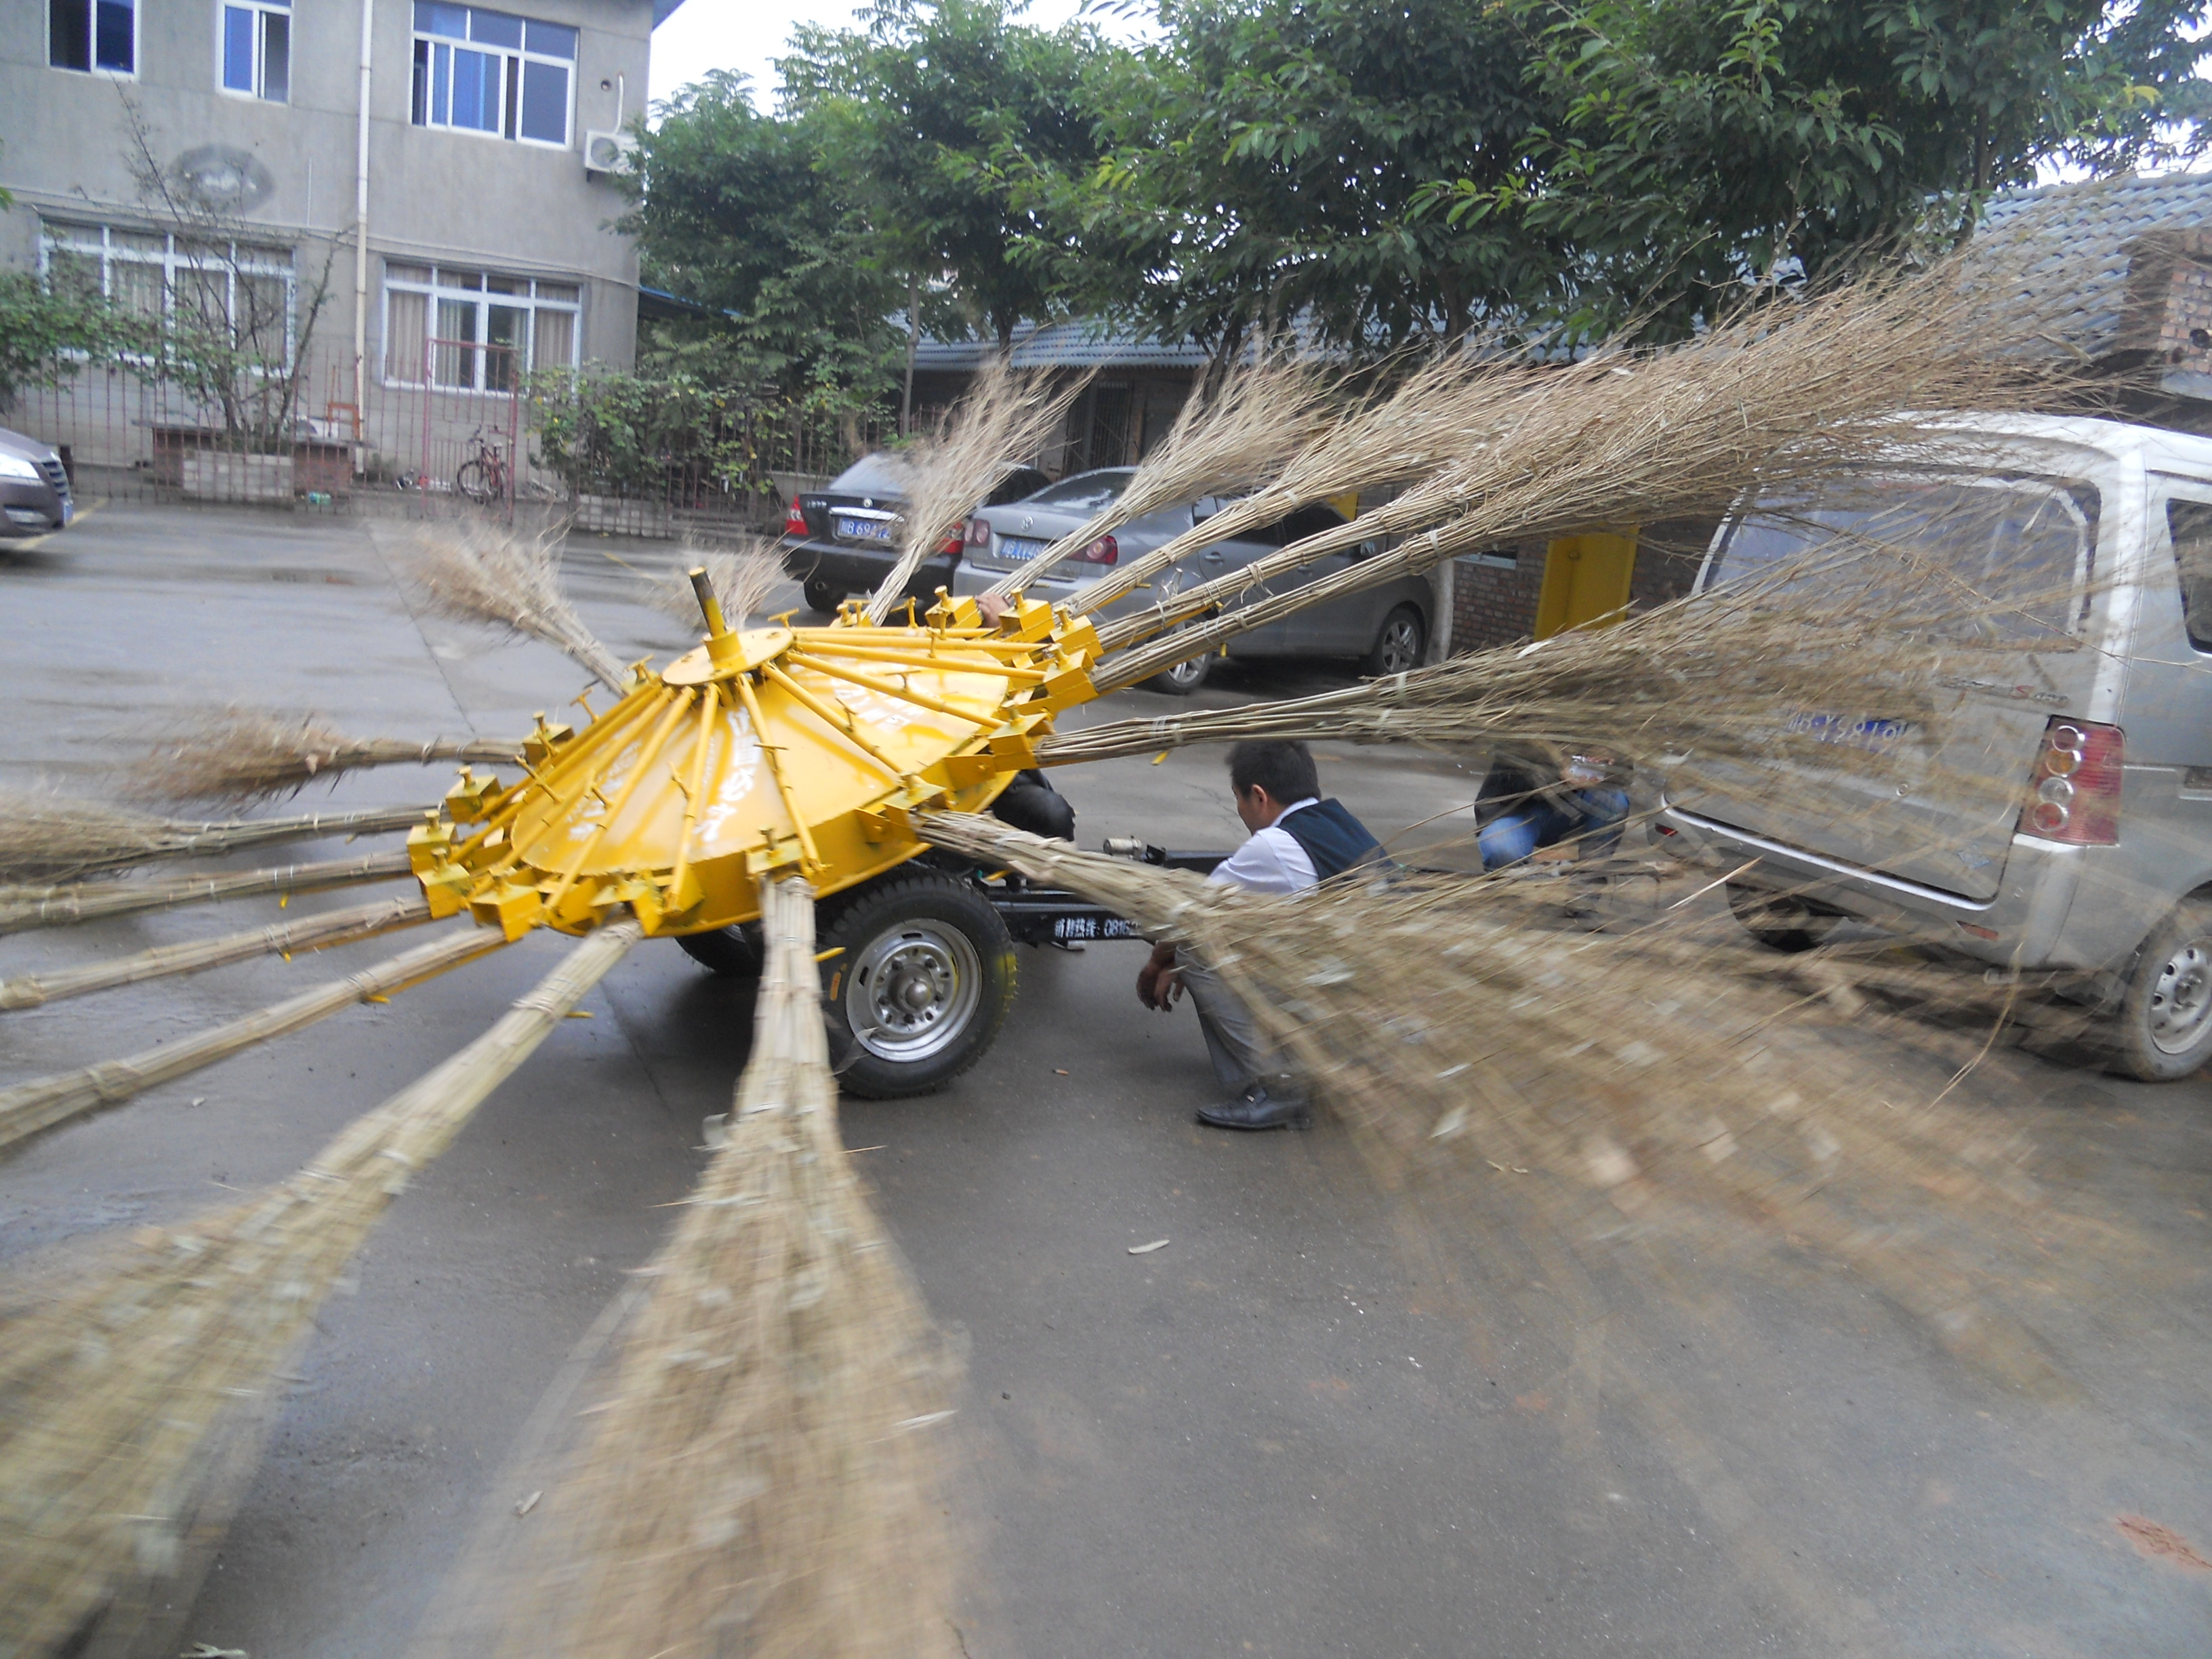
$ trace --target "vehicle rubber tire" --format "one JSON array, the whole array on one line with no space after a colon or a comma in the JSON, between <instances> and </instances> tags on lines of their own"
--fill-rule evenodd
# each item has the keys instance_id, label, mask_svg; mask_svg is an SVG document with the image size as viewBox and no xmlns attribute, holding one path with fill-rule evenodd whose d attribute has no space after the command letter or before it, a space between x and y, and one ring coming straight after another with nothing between
<instances>
[{"instance_id":1,"label":"vehicle rubber tire","mask_svg":"<svg viewBox=\"0 0 2212 1659\"><path fill-rule=\"evenodd\" d=\"M1404 672L1419 666L1426 645L1426 627L1419 611L1410 604L1395 608L1383 620L1373 645L1360 664L1361 674L1372 678Z\"/></svg>"},{"instance_id":2,"label":"vehicle rubber tire","mask_svg":"<svg viewBox=\"0 0 2212 1659\"><path fill-rule=\"evenodd\" d=\"M899 1098L939 1091L981 1059L1001 1029L1015 998L1018 969L1012 941L994 907L963 877L909 867L823 904L817 923L832 1060L844 1091L865 1098Z\"/></svg>"},{"instance_id":3,"label":"vehicle rubber tire","mask_svg":"<svg viewBox=\"0 0 2212 1659\"><path fill-rule=\"evenodd\" d=\"M687 955L718 976L757 980L762 973L764 960L757 923L750 923L693 934L678 936L676 942Z\"/></svg>"},{"instance_id":4,"label":"vehicle rubber tire","mask_svg":"<svg viewBox=\"0 0 2212 1659\"><path fill-rule=\"evenodd\" d=\"M1207 680L1214 658L1210 652L1176 665L1140 683L1139 688L1173 696L1189 696L1196 692Z\"/></svg>"},{"instance_id":5,"label":"vehicle rubber tire","mask_svg":"<svg viewBox=\"0 0 2212 1659\"><path fill-rule=\"evenodd\" d=\"M2193 897L2177 907L2146 939L2137 952L2124 997L2112 1020L2118 1068L2142 1081L2170 1081L2190 1076L2212 1060L2212 902Z\"/></svg>"},{"instance_id":6,"label":"vehicle rubber tire","mask_svg":"<svg viewBox=\"0 0 2212 1659\"><path fill-rule=\"evenodd\" d=\"M818 580L810 579L802 583L802 595L808 607L816 612L826 614L834 613L846 596L846 590Z\"/></svg>"},{"instance_id":7,"label":"vehicle rubber tire","mask_svg":"<svg viewBox=\"0 0 2212 1659\"><path fill-rule=\"evenodd\" d=\"M481 504L490 501L493 492L488 470L482 461L471 460L464 464L457 471L454 480L455 490L473 501Z\"/></svg>"},{"instance_id":8,"label":"vehicle rubber tire","mask_svg":"<svg viewBox=\"0 0 2212 1659\"><path fill-rule=\"evenodd\" d=\"M1731 879L1726 883L1726 899L1731 913L1757 942L1771 949L1790 955L1816 948L1842 920L1836 914L1816 908L1806 900Z\"/></svg>"}]
</instances>

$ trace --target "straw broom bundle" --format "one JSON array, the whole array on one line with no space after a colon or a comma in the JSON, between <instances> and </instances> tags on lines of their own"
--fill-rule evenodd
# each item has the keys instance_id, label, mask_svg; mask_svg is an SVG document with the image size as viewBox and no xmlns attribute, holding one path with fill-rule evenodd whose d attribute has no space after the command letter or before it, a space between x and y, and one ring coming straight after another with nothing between
<instances>
[{"instance_id":1,"label":"straw broom bundle","mask_svg":"<svg viewBox=\"0 0 2212 1659\"><path fill-rule=\"evenodd\" d=\"M1493 403L1493 429L1379 513L1284 548L1224 577L1116 619L1100 631L1108 650L1125 647L1381 532L1411 536L1395 549L1133 651L1108 667L1107 684L1126 686L1246 630L1486 545L1723 509L1743 491L1838 477L1854 465L1928 440L1928 410L2024 408L2051 396L2061 365L2017 349L2033 321L1991 313L1983 278L1956 260L1921 276L1862 280L1816 295L1761 299L1689 343L1627 365L1609 354L1551 370L1509 370ZM1126 574L1085 593L1080 609L1095 612L1128 580ZM1346 458L1346 487L1358 474L1358 456Z\"/></svg>"},{"instance_id":2,"label":"straw broom bundle","mask_svg":"<svg viewBox=\"0 0 2212 1659\"><path fill-rule=\"evenodd\" d=\"M1328 888L1274 900L1041 841L987 818L931 813L918 826L931 842L1080 892L1193 951L1245 1001L1270 1037L1350 1126L1381 1174L1392 1182L1444 1170L1532 1171L1534 1200L1581 1229L1609 1209L1651 1224L1674 1212L1712 1225L1749 1218L1822 1248L1866 1276L1956 1352L2022 1385L2051 1380L2032 1337L1986 1299L1983 1277L1925 1233L1907 1201L1935 1190L1956 1209L1996 1215L2009 1231L2043 1215L2019 1138L1960 1109L1902 1110L1878 1098L1796 1027L1851 987L1835 962L1796 965L1806 995L1777 983L1777 963L1695 939L1593 936L1531 927L1508 879Z\"/></svg>"},{"instance_id":3,"label":"straw broom bundle","mask_svg":"<svg viewBox=\"0 0 2212 1659\"><path fill-rule=\"evenodd\" d=\"M0 1011L19 1010L160 978L190 974L260 956L326 949L410 927L431 920L427 899L419 896L383 900L213 939L155 947L112 962L0 979Z\"/></svg>"},{"instance_id":4,"label":"straw broom bundle","mask_svg":"<svg viewBox=\"0 0 2212 1659\"><path fill-rule=\"evenodd\" d=\"M72 1651L135 1578L171 1571L214 1453L237 1413L257 1413L350 1259L409 1177L446 1149L471 1114L641 936L634 922L612 926L580 945L483 1036L356 1122L286 1183L190 1224L142 1230L125 1260L89 1268L0 1316L0 1655L35 1656Z\"/></svg>"},{"instance_id":5,"label":"straw broom bundle","mask_svg":"<svg viewBox=\"0 0 2212 1659\"><path fill-rule=\"evenodd\" d=\"M549 526L532 536L484 520L460 520L417 528L405 566L416 583L437 610L458 618L490 623L550 643L571 657L618 696L627 690L628 675L609 649L591 633L567 597L559 580L557 547L566 526Z\"/></svg>"},{"instance_id":6,"label":"straw broom bundle","mask_svg":"<svg viewBox=\"0 0 2212 1659\"><path fill-rule=\"evenodd\" d=\"M1074 553L1125 522L1210 491L1236 494L1261 488L1320 434L1334 383L1316 366L1285 358L1262 358L1234 367L1212 388L1195 391L1184 403L1167 435L1143 458L1116 499L1034 559L1002 576L986 592L1001 599L1034 582Z\"/></svg>"},{"instance_id":7,"label":"straw broom bundle","mask_svg":"<svg viewBox=\"0 0 2212 1659\"><path fill-rule=\"evenodd\" d=\"M379 808L249 821L197 823L154 817L98 804L40 793L15 793L0 795L0 877L13 878L72 877L170 858L208 855L296 840L381 834L409 829L422 820L420 808Z\"/></svg>"},{"instance_id":8,"label":"straw broom bundle","mask_svg":"<svg viewBox=\"0 0 2212 1659\"><path fill-rule=\"evenodd\" d=\"M515 1613L503 1651L538 1655L743 1654L750 1659L878 1659L950 1653L951 1561L938 1503L934 1425L949 1415L945 1373L917 1294L849 1164L839 1137L813 953L811 890L802 883L762 883L768 963L756 1008L753 1048L714 1159L693 1194L676 1235L646 1271L651 1288L579 1473L545 1500L556 1564Z\"/></svg>"},{"instance_id":9,"label":"straw broom bundle","mask_svg":"<svg viewBox=\"0 0 2212 1659\"><path fill-rule=\"evenodd\" d=\"M106 880L70 884L0 886L0 935L120 915L244 896L300 894L405 878L412 873L407 853L399 851L355 858L318 861L213 877L145 880Z\"/></svg>"},{"instance_id":10,"label":"straw broom bundle","mask_svg":"<svg viewBox=\"0 0 2212 1659\"><path fill-rule=\"evenodd\" d=\"M1006 465L1039 452L1057 429L1088 377L1073 377L1056 387L1051 371L1016 371L1004 357L996 357L975 378L969 391L933 436L902 458L907 479L900 515L900 558L866 601L866 621L879 627L886 622L924 560L951 535L998 483Z\"/></svg>"},{"instance_id":11,"label":"straw broom bundle","mask_svg":"<svg viewBox=\"0 0 2212 1659\"><path fill-rule=\"evenodd\" d=\"M696 633L701 623L700 601L688 572L702 568L732 626L743 628L747 619L765 609L775 588L787 580L781 549L775 542L759 537L743 537L732 548L707 551L690 548L679 570L653 580L650 594L654 605Z\"/></svg>"},{"instance_id":12,"label":"straw broom bundle","mask_svg":"<svg viewBox=\"0 0 2212 1659\"><path fill-rule=\"evenodd\" d=\"M129 792L143 799L174 801L216 800L240 805L293 793L316 778L333 781L348 771L386 765L512 762L524 750L522 739L434 738L426 741L348 736L314 716L294 717L233 708L221 715L191 720L169 728L157 738L149 757L130 776Z\"/></svg>"}]
</instances>

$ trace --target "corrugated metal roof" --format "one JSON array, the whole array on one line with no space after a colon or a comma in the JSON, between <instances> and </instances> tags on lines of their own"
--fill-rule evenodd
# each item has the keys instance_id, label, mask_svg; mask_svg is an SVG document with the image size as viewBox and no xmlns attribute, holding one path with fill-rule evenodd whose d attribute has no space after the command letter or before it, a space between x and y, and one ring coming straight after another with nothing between
<instances>
[{"instance_id":1,"label":"corrugated metal roof","mask_svg":"<svg viewBox=\"0 0 2212 1659\"><path fill-rule=\"evenodd\" d=\"M2120 341L2132 244L2148 233L2212 228L2212 175L2175 174L2130 175L2000 193L1990 204L1984 219L1989 228L2027 235L2035 249L2027 270L2031 285L2040 272L2075 285L2075 302L2063 329L2069 341L2094 356L2112 350Z\"/></svg>"},{"instance_id":2,"label":"corrugated metal roof","mask_svg":"<svg viewBox=\"0 0 2212 1659\"><path fill-rule=\"evenodd\" d=\"M1073 319L1043 325L1024 323L1014 329L1012 359L1016 368L1071 367L1193 368L1203 366L1209 356L1204 348L1188 343L1168 343L1111 328L1098 319ZM995 340L944 341L926 337L916 345L915 365L918 371L974 371L997 350Z\"/></svg>"}]
</instances>

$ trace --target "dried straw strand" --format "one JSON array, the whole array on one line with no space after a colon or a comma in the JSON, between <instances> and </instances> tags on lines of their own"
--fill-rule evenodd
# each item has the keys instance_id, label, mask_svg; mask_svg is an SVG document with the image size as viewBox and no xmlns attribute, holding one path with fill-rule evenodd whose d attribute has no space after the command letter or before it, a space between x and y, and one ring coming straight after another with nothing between
<instances>
[{"instance_id":1,"label":"dried straw strand","mask_svg":"<svg viewBox=\"0 0 2212 1659\"><path fill-rule=\"evenodd\" d=\"M505 937L495 931L470 927L405 951L376 966L315 988L203 1032L127 1056L0 1089L0 1156L39 1134L126 1102L146 1090L204 1068L265 1041L291 1033L355 1004L383 999L505 945Z\"/></svg>"},{"instance_id":2,"label":"dried straw strand","mask_svg":"<svg viewBox=\"0 0 2212 1659\"><path fill-rule=\"evenodd\" d=\"M189 720L160 735L148 757L129 777L128 792L141 799L166 801L211 800L242 805L291 794L316 779L333 781L349 771L386 765L512 762L523 752L523 740L437 738L426 741L349 736L315 716L286 716L259 711L231 709L220 715Z\"/></svg>"},{"instance_id":3,"label":"dried straw strand","mask_svg":"<svg viewBox=\"0 0 2212 1659\"><path fill-rule=\"evenodd\" d=\"M534 536L487 521L464 519L423 526L416 532L407 565L410 574L434 606L451 617L493 623L549 643L567 653L618 696L627 690L628 675L606 647L591 632L570 603L559 580L557 547L566 526L549 526Z\"/></svg>"},{"instance_id":4,"label":"dried straw strand","mask_svg":"<svg viewBox=\"0 0 2212 1659\"><path fill-rule=\"evenodd\" d=\"M924 559L959 526L998 481L1006 464L1036 454L1049 441L1087 382L1087 375L1057 380L1053 371L1016 371L1004 357L995 357L976 376L969 392L933 437L908 452L900 532L901 556L866 602L868 622L882 626L903 596Z\"/></svg>"},{"instance_id":5,"label":"dried straw strand","mask_svg":"<svg viewBox=\"0 0 2212 1659\"><path fill-rule=\"evenodd\" d=\"M749 618L765 609L776 588L787 580L780 546L767 538L746 536L731 549L703 551L688 548L678 570L654 580L650 592L654 606L696 631L702 623L699 601L687 574L691 568L703 567L726 620L732 628L742 628Z\"/></svg>"},{"instance_id":6,"label":"dried straw strand","mask_svg":"<svg viewBox=\"0 0 2212 1659\"><path fill-rule=\"evenodd\" d=\"M743 1653L755 1659L859 1659L949 1654L951 1573L937 1490L935 1425L949 1417L947 1378L918 1296L842 1147L819 1001L810 889L800 881L762 883L768 961L756 1008L753 1048L718 1149L672 1238L646 1272L651 1288L580 1471L546 1501L557 1563L515 1612L503 1650L538 1655Z\"/></svg>"},{"instance_id":7,"label":"dried straw strand","mask_svg":"<svg viewBox=\"0 0 2212 1659\"><path fill-rule=\"evenodd\" d=\"M407 853L401 851L264 869L223 876L154 880L109 880L55 886L0 885L0 934L67 925L139 912L252 896L300 894L404 878L412 873Z\"/></svg>"},{"instance_id":8,"label":"dried straw strand","mask_svg":"<svg viewBox=\"0 0 2212 1659\"><path fill-rule=\"evenodd\" d=\"M51 1653L88 1630L135 1580L173 1571L184 1529L210 1475L210 1456L237 1413L264 1414L274 1385L343 1270L409 1177L447 1148L472 1112L544 1040L641 936L635 922L618 923L585 940L483 1036L353 1124L291 1179L246 1202L186 1224L142 1231L129 1261L89 1269L0 1321L0 1650L27 1655Z\"/></svg>"},{"instance_id":9,"label":"dried straw strand","mask_svg":"<svg viewBox=\"0 0 2212 1659\"><path fill-rule=\"evenodd\" d=\"M414 926L431 919L426 898L417 896L383 900L213 939L155 947L117 961L0 979L0 1011L25 1009L151 980L195 973L264 955L324 950Z\"/></svg>"},{"instance_id":10,"label":"dried straw strand","mask_svg":"<svg viewBox=\"0 0 2212 1659\"><path fill-rule=\"evenodd\" d=\"M99 804L40 793L16 793L0 796L0 877L15 879L73 877L171 858L210 855L289 841L383 834L410 828L422 819L420 808L377 808L247 821L195 823L149 817Z\"/></svg>"},{"instance_id":11,"label":"dried straw strand","mask_svg":"<svg viewBox=\"0 0 2212 1659\"><path fill-rule=\"evenodd\" d=\"M1129 520L1194 496L1214 492L1239 495L1259 489L1318 436L1334 386L1334 380L1314 365L1282 358L1261 358L1234 367L1214 387L1196 391L1184 402L1168 434L1141 460L1117 499L1034 559L1000 577L986 592L1001 599L1031 585L1073 553Z\"/></svg>"}]
</instances>

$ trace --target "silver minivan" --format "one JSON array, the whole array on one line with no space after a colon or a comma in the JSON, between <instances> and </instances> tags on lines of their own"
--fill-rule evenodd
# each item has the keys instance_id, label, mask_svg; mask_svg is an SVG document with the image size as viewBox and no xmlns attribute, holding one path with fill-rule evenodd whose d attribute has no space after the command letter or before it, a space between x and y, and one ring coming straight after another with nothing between
<instances>
[{"instance_id":1,"label":"silver minivan","mask_svg":"<svg viewBox=\"0 0 2212 1659\"><path fill-rule=\"evenodd\" d=\"M1231 639L1225 648L1231 658L1295 657L1359 659L1363 672L1380 676L1419 665L1429 639L1433 600L1425 578L1402 576L1324 605L1312 606ZM1117 500L1134 470L1104 467L1070 476L1024 500L985 509L969 522L967 552L954 575L955 595L978 594ZM1227 503L1211 496L1178 503L1128 520L1037 580L1029 596L1058 604L1070 600L1126 562L1202 523ZM1277 523L1214 543L1161 573L1149 592L1141 587L1105 608L1109 617L1151 605L1160 597L1217 579L1289 544L1346 521L1335 507L1318 502L1292 512ZM1381 544L1373 542L1330 555L1255 589L1243 604L1310 584L1375 553ZM1169 669L1147 684L1156 690L1188 695L1204 683L1213 659L1203 654Z\"/></svg>"},{"instance_id":2,"label":"silver minivan","mask_svg":"<svg viewBox=\"0 0 2212 1659\"><path fill-rule=\"evenodd\" d=\"M1733 870L1729 902L1756 938L1783 950L1808 948L1844 916L1870 921L2037 980L2106 1012L2117 1066L2146 1080L2185 1077L2212 1060L2212 439L2088 417L1962 417L1957 462L1866 471L1812 495L1747 502L1717 531L1698 580L1698 590L1745 577L1880 519L1884 541L1905 540L1984 592L2037 595L2004 683L1974 678L1955 684L1974 728L1950 739L1971 749L1980 787L1898 792L1876 814L1851 784L1826 781L1829 799L1683 765L1663 779L1654 827L1656 845ZM1821 712L1855 732L1879 728L1881 710Z\"/></svg>"}]
</instances>

